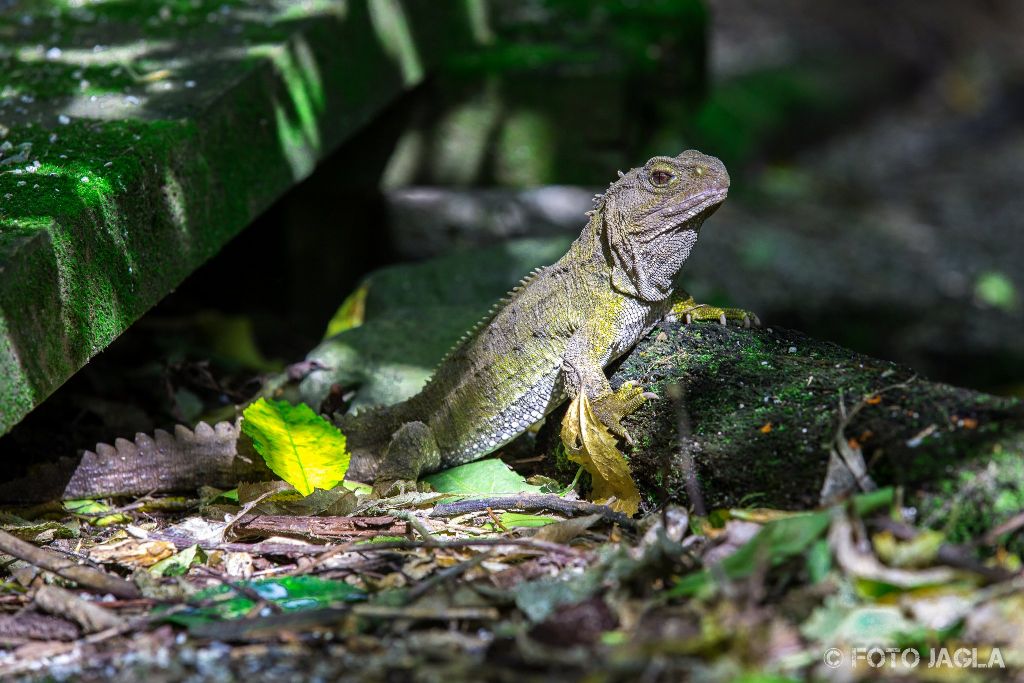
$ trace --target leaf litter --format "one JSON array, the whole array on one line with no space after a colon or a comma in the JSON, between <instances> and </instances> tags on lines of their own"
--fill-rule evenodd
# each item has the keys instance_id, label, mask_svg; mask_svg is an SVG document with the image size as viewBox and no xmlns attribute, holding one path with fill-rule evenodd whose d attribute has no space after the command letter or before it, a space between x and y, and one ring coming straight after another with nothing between
<instances>
[{"instance_id":1,"label":"leaf litter","mask_svg":"<svg viewBox=\"0 0 1024 683\"><path fill-rule=\"evenodd\" d=\"M501 674L533 680L537 672L558 671L564 680L639 680L779 681L827 678L833 672L824 654L870 648L968 651L976 661L1009 675L1024 668L1020 559L1001 546L998 534L970 548L949 544L940 530L913 528L891 489L871 490L823 509L799 512L759 508L714 510L702 518L671 504L635 519L641 500L623 455L584 398L571 405L562 427L569 458L590 474L592 503L555 480L524 477L496 457L425 477L426 489L377 500L366 486L346 482L345 437L307 407L260 399L246 409L242 427L281 481L241 482L230 491L203 487L194 498L145 496L132 500L78 500L0 513L0 553L5 562L0 595L0 676L30 679L42 672L60 678L137 680L142 669L170 678L269 680L280 668L303 677L350 675L360 679L481 680ZM978 680L973 669L939 661L944 680ZM898 663L886 673L907 677L921 673ZM867 666L848 670L851 681L875 673Z\"/></svg>"},{"instance_id":2,"label":"leaf litter","mask_svg":"<svg viewBox=\"0 0 1024 683\"><path fill-rule=\"evenodd\" d=\"M488 672L558 670L569 680L675 680L698 673L708 680L793 680L829 676L822 655L830 647L969 647L987 633L976 660L988 663L996 647L1008 674L1021 665L1022 610L1008 608L1019 594L1018 559L1002 550L972 562L956 562L940 532L895 525L900 512L892 489L870 492L825 509L797 513L759 509L720 510L698 519L671 505L627 523L595 504L541 492L498 460L469 464L434 480L448 491L416 492L379 500L341 485L303 496L284 482L240 485L235 491L213 491L169 509L104 501L78 501L28 519L8 511L4 527L26 540L2 538L6 574L0 599L0 675L30 677L41 670L86 673L122 663L130 651L135 665L195 674L197 657L213 658L226 675L282 658L318 662L316 671L423 680L484 678ZM950 680L974 680L970 669L950 667L943 673ZM490 479L499 467L507 477L497 493ZM111 581L132 589L111 595ZM224 643L241 649L229 658ZM101 525L90 521L122 515Z\"/></svg>"}]
</instances>

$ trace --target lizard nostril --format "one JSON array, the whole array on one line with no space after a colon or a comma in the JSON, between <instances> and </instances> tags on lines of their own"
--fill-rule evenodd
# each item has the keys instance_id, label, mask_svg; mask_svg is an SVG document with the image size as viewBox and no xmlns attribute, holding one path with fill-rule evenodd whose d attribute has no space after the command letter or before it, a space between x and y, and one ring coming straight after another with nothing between
<instances>
[{"instance_id":1,"label":"lizard nostril","mask_svg":"<svg viewBox=\"0 0 1024 683\"><path fill-rule=\"evenodd\" d=\"M703 166L698 165L694 169L695 174L699 177L700 176L704 175L706 173L707 169Z\"/></svg>"}]
</instances>

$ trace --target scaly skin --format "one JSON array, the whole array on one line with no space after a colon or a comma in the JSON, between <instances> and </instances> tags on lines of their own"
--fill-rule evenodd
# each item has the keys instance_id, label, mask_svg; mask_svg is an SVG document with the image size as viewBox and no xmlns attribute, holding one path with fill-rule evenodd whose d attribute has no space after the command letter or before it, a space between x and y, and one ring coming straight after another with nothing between
<instances>
[{"instance_id":1,"label":"scaly skin","mask_svg":"<svg viewBox=\"0 0 1024 683\"><path fill-rule=\"evenodd\" d=\"M519 435L569 398L585 392L598 416L612 432L630 440L620 420L641 405L647 396L636 386L612 391L603 368L633 347L661 319L737 321L750 326L757 318L740 310L701 306L673 284L695 243L701 223L724 201L730 181L721 161L691 150L674 157L657 157L619 177L597 201L586 227L561 260L530 275L446 356L421 392L401 404L337 419L353 452L350 478L383 482L415 479L421 474L479 459Z\"/></svg>"}]
</instances>

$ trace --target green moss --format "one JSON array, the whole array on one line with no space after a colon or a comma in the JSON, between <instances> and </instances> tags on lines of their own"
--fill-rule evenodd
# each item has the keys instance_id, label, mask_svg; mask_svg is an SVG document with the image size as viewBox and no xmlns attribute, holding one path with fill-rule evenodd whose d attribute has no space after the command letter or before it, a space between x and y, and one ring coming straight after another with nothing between
<instances>
[{"instance_id":1,"label":"green moss","mask_svg":"<svg viewBox=\"0 0 1024 683\"><path fill-rule=\"evenodd\" d=\"M773 507L804 507L816 505L836 430L842 419L840 399L848 410L873 395L844 429L844 435L861 443L876 481L918 490L922 483L940 482L951 473L962 473L934 497L937 502L955 500L958 488L974 477L973 463L989 463L992 446L1024 430L1024 403L919 380L892 390L892 386L913 377L909 370L786 330L741 330L708 322L655 330L617 370L612 383L632 380L665 397L668 383L684 387L684 406L693 433L701 445L697 461L708 504L728 506L753 493ZM669 399L649 402L624 422L638 444L630 459L643 491L666 488L676 497L685 498L680 472L666 469L666 455L678 451L676 405ZM993 511L989 519L1021 506L1020 487L1005 486L979 509ZM1008 469L1003 476L1013 482L1024 465ZM655 341L663 330L668 338Z\"/></svg>"},{"instance_id":2,"label":"green moss","mask_svg":"<svg viewBox=\"0 0 1024 683\"><path fill-rule=\"evenodd\" d=\"M943 530L951 542L971 544L990 530L1006 521L1024 509L1024 440L1018 435L984 449L947 479L912 496L908 502L916 505L921 523L928 527ZM1021 539L1008 535L1000 541L1010 542L1011 551L1020 552L1024 549Z\"/></svg>"},{"instance_id":3,"label":"green moss","mask_svg":"<svg viewBox=\"0 0 1024 683\"><path fill-rule=\"evenodd\" d=\"M211 255L286 189L310 172L317 159L362 125L404 87L402 68L381 46L364 3L304 2L301 8L230 0L176 0L170 3L111 1L86 4L30 4L31 22L12 12L0 17L0 116L0 146L0 295L0 432L5 430ZM427 31L451 29L446 11L409 5ZM136 92L140 99L101 97ZM288 154L299 147L306 158Z\"/></svg>"},{"instance_id":4,"label":"green moss","mask_svg":"<svg viewBox=\"0 0 1024 683\"><path fill-rule=\"evenodd\" d=\"M150 122L132 121L89 122L76 121L53 132L35 127L17 130L18 145L31 145L30 153L24 163L8 165L0 175L0 194L5 200L0 206L0 234L6 232L8 224L45 224L39 217L64 218L74 217L85 210L98 208L115 193L123 192L129 184L140 176L145 162L164 154L187 137L187 126L177 122L154 121Z\"/></svg>"}]
</instances>

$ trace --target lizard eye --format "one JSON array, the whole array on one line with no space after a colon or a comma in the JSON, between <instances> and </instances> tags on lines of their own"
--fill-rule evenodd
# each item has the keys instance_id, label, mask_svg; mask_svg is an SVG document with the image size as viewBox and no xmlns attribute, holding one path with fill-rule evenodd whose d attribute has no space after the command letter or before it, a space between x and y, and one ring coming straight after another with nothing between
<instances>
[{"instance_id":1,"label":"lizard eye","mask_svg":"<svg viewBox=\"0 0 1024 683\"><path fill-rule=\"evenodd\" d=\"M662 169L658 169L651 172L650 179L653 184L658 187L664 187L668 185L675 176L670 172Z\"/></svg>"}]
</instances>

